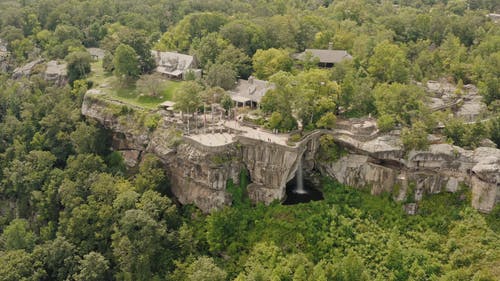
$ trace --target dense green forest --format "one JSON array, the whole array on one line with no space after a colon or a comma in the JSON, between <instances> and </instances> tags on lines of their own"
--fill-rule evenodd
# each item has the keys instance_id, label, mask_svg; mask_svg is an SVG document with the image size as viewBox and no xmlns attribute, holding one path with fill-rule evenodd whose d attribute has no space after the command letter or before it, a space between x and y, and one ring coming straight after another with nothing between
<instances>
[{"instance_id":1,"label":"dense green forest","mask_svg":"<svg viewBox=\"0 0 500 281\"><path fill-rule=\"evenodd\" d=\"M434 195L423 200L418 215L408 217L390 195L375 197L363 191L340 185L330 179L322 179L325 200L292 206L251 204L245 198L242 186L232 186L234 205L208 215L191 206L178 206L169 196L168 180L158 158L147 156L137 171L127 171L120 154L111 150L109 133L98 125L82 118L80 111L84 93L96 82L89 78L91 59L85 47L100 47L106 51L102 67L124 80L124 84L138 83L155 67L150 49L172 50L195 55L206 75L203 80L186 82L179 90L191 94L183 106L196 108L205 94L229 88L237 78L256 77L274 82L277 87L264 97L262 105L265 126L275 129L289 130L297 128L299 120L306 129L331 128L337 116L348 117L372 114L378 117L380 128L388 131L397 126L403 127L403 141L408 149L426 147L421 135L431 131L439 121L449 124L444 132L453 144L474 148L487 136L500 146L500 25L485 15L500 11L500 2L496 0L405 0L397 1L355 0L159 0L155 1L119 0L34 0L12 1L0 0L0 38L7 46L13 67L38 58L66 60L70 85L59 87L47 82L39 74L13 81L8 73L0 74L0 280L315 280L470 280L479 281L500 280L500 207L486 216L469 207L470 192L465 186L459 193ZM485 122L465 125L462 120L450 120L448 112L430 113L424 102L425 93L416 82L443 79L458 86L457 96L464 84L476 84L488 108ZM329 69L319 69L313 60L295 63L290 56L307 48L326 49L331 41L335 49L347 50L354 58Z\"/></svg>"}]
</instances>

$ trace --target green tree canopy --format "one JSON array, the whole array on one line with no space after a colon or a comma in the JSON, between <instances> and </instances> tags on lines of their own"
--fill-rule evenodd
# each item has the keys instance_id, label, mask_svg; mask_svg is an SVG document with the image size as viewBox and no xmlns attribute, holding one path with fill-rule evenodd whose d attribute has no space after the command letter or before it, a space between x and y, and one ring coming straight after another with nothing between
<instances>
[{"instance_id":1,"label":"green tree canopy","mask_svg":"<svg viewBox=\"0 0 500 281\"><path fill-rule=\"evenodd\" d=\"M201 93L203 89L197 82L192 81L188 81L184 83L183 82L182 86L177 89L174 94L175 108L184 112L191 112L191 113L195 111L202 105L200 92Z\"/></svg>"},{"instance_id":2,"label":"green tree canopy","mask_svg":"<svg viewBox=\"0 0 500 281\"><path fill-rule=\"evenodd\" d=\"M134 78L138 77L140 72L139 71L139 65L138 56L134 49L126 44L121 44L116 48L115 53L113 58L114 72L117 76L124 77L127 79Z\"/></svg>"},{"instance_id":3,"label":"green tree canopy","mask_svg":"<svg viewBox=\"0 0 500 281\"><path fill-rule=\"evenodd\" d=\"M391 84L380 84L376 86L374 90L375 104L378 112L382 115L392 115L397 122L406 125L410 125L413 119L416 119L425 114L425 105L422 103L425 97L425 93L423 89L415 85L407 85L396 83Z\"/></svg>"},{"instance_id":4,"label":"green tree canopy","mask_svg":"<svg viewBox=\"0 0 500 281\"><path fill-rule=\"evenodd\" d=\"M70 53L66 58L67 64L67 72L69 83L72 85L75 80L78 80L86 77L86 76L91 70L90 61L91 63L91 57L89 53L85 51L78 51Z\"/></svg>"},{"instance_id":5,"label":"green tree canopy","mask_svg":"<svg viewBox=\"0 0 500 281\"><path fill-rule=\"evenodd\" d=\"M253 63L254 73L257 78L262 79L268 79L272 75L280 71L290 71L292 66L292 61L289 54L286 50L272 48L267 50L257 50L253 57Z\"/></svg>"},{"instance_id":6,"label":"green tree canopy","mask_svg":"<svg viewBox=\"0 0 500 281\"><path fill-rule=\"evenodd\" d=\"M208 69L205 79L206 83L211 87L220 87L226 90L229 90L234 88L236 84L236 78L237 72L228 64L222 64L216 63L211 65Z\"/></svg>"},{"instance_id":7,"label":"green tree canopy","mask_svg":"<svg viewBox=\"0 0 500 281\"><path fill-rule=\"evenodd\" d=\"M380 82L395 82L404 83L409 80L409 64L407 60L405 51L399 46L388 41L383 41L374 48L374 53L369 62L368 72Z\"/></svg>"}]
</instances>

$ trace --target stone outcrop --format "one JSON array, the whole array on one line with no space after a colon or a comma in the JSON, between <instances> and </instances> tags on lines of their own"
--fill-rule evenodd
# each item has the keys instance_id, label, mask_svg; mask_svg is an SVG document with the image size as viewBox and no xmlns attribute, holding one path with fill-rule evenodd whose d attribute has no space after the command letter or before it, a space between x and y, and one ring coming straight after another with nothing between
<instances>
[{"instance_id":1,"label":"stone outcrop","mask_svg":"<svg viewBox=\"0 0 500 281\"><path fill-rule=\"evenodd\" d=\"M383 139L379 138L362 144L355 140L344 137L338 138L341 144L350 149L351 153L334 162L317 164L322 172L335 178L340 182L348 185L362 187L369 187L372 194L379 194L383 192L391 192L395 199L402 200L410 198L419 202L425 194L439 193L444 191L455 192L459 190L461 184L472 187L472 206L483 212L490 212L500 199L500 150L495 148L480 147L473 151L467 150L447 144L432 144L427 151L411 151L406 158L402 158L402 146L397 150L397 140L391 138L386 136L389 143L384 145L378 145Z\"/></svg>"},{"instance_id":2,"label":"stone outcrop","mask_svg":"<svg viewBox=\"0 0 500 281\"><path fill-rule=\"evenodd\" d=\"M62 63L54 60L47 62L45 72L44 70L43 76L45 80L53 83L59 86L63 86L64 85L68 82L67 71L67 64L63 62Z\"/></svg>"},{"instance_id":3,"label":"stone outcrop","mask_svg":"<svg viewBox=\"0 0 500 281\"><path fill-rule=\"evenodd\" d=\"M309 171L315 169L349 186L370 188L371 194L392 193L395 199L417 202L425 195L447 191L456 193L464 184L472 188L472 206L488 213L500 199L500 149L482 147L472 151L447 144L434 144L426 151L413 151L405 156L398 132L380 136L371 123L362 122L333 131L317 131L305 137L295 145L286 145L257 139L237 133L231 141L217 146L207 146L188 137L183 137L170 118L160 118L157 128L148 128L139 120L144 120L146 115L160 115L160 112L149 112L108 99L95 90L90 90L85 97L82 109L84 115L97 121L113 132L113 148L121 152L128 166L137 165L145 154L152 153L158 156L163 163L171 183L172 191L181 204L194 204L206 212L231 204L231 196L226 188L229 180L238 183L240 172L246 170L252 183L246 188L252 201L268 203L284 199L286 183L294 177L300 160L304 170ZM320 137L325 134L332 134L337 144L350 152L336 161L319 161ZM416 210L415 206L409 209L410 214Z\"/></svg>"},{"instance_id":4,"label":"stone outcrop","mask_svg":"<svg viewBox=\"0 0 500 281\"><path fill-rule=\"evenodd\" d=\"M14 79L20 79L23 77L28 77L33 74L35 73L36 66L37 66L43 63L43 59L37 59L15 69L12 75L13 80Z\"/></svg>"},{"instance_id":5,"label":"stone outcrop","mask_svg":"<svg viewBox=\"0 0 500 281\"><path fill-rule=\"evenodd\" d=\"M144 118L143 114L149 114L138 108L132 108L117 101L107 100L101 97L100 93L91 90L85 97L82 107L82 113L87 117L97 121L112 132L112 138L113 148L121 153L127 165L134 166L138 164L142 156L148 153L156 154L164 165L171 183L171 190L181 204L194 204L206 212L230 204L231 200L230 196L226 190L226 184L229 179L238 184L241 167L241 152L237 146L212 149L186 141L180 141L179 133L171 125L161 122L153 132L138 121Z\"/></svg>"},{"instance_id":6,"label":"stone outcrop","mask_svg":"<svg viewBox=\"0 0 500 281\"><path fill-rule=\"evenodd\" d=\"M22 66L15 69L12 74L12 79L20 79L24 77L29 77L33 75L38 74L45 80L49 82L53 83L58 86L64 86L68 82L67 71L67 65L65 62L61 62L53 60L45 63L43 59L36 59Z\"/></svg>"},{"instance_id":7,"label":"stone outcrop","mask_svg":"<svg viewBox=\"0 0 500 281\"><path fill-rule=\"evenodd\" d=\"M431 95L428 101L429 108L434 111L441 110L451 109L455 117L459 118L465 122L473 122L478 121L486 109L486 104L482 101L482 97L478 93L477 87L471 84L464 85L462 89L459 89L454 85L444 80L439 81L428 81L425 88L430 95Z\"/></svg>"},{"instance_id":8,"label":"stone outcrop","mask_svg":"<svg viewBox=\"0 0 500 281\"><path fill-rule=\"evenodd\" d=\"M13 63L11 57L10 52L8 52L7 47L0 38L0 72L6 72L10 71Z\"/></svg>"}]
</instances>

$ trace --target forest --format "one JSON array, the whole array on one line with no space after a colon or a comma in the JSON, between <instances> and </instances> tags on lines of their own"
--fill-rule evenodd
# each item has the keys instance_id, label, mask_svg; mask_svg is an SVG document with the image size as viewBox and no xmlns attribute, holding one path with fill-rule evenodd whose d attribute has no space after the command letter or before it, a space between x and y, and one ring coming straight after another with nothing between
<instances>
[{"instance_id":1,"label":"forest","mask_svg":"<svg viewBox=\"0 0 500 281\"><path fill-rule=\"evenodd\" d=\"M194 111L217 92L223 98L238 78L254 77L272 82L277 86L263 97L259 125L278 130L333 128L337 118L376 116L381 132L399 128L407 150L429 146L426 137L439 123L447 124L444 133L451 144L474 149L487 137L500 148L500 23L487 15L500 12L500 2L496 0L181 0L17 0L0 0L0 39L9 54L7 71L0 72L0 280L156 280L189 281L256 280L331 281L379 280L494 281L500 277L500 207L485 215L470 207L471 190L463 185L459 192L425 196L416 216L408 216L390 195L372 196L365 190L344 186L326 177L321 182L324 200L297 205L253 204L246 198L244 174L239 185L229 184L233 205L206 215L192 205L180 206L169 194L169 180L158 158L149 154L135 171L128 170L120 154L111 149L109 132L100 125L81 116L83 94L99 82L91 75L95 64L86 48L97 47L106 50L101 69L119 81L116 87L146 87L154 100L158 94L149 77L155 66L151 50L168 50L195 55L205 76L182 83L172 94L179 108ZM459 98L466 84L474 84L486 105L482 122L470 123L450 117L450 112L429 111L426 92L419 86L433 79L455 84ZM11 77L11 69L39 58L67 62L68 85L53 85L37 73L17 80ZM331 42L333 49L346 50L354 57L329 69L319 68L312 57L297 63L292 56L308 48L327 49Z\"/></svg>"}]
</instances>

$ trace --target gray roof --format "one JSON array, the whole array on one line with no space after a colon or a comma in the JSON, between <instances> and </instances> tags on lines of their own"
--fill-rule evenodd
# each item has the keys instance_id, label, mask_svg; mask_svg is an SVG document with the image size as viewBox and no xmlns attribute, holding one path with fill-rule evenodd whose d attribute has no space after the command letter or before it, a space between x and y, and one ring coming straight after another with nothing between
<instances>
[{"instance_id":1,"label":"gray roof","mask_svg":"<svg viewBox=\"0 0 500 281\"><path fill-rule=\"evenodd\" d=\"M151 52L156 61L157 67L157 72L164 73L172 75L177 76L181 74L186 70L196 68L196 64L195 60L193 56L172 52L162 52L153 50Z\"/></svg>"},{"instance_id":2,"label":"gray roof","mask_svg":"<svg viewBox=\"0 0 500 281\"><path fill-rule=\"evenodd\" d=\"M251 101L255 102L260 103L261 99L269 89L274 89L275 85L267 81L256 79L250 76L248 80L239 79L235 88L229 92L233 100L240 102Z\"/></svg>"},{"instance_id":3,"label":"gray roof","mask_svg":"<svg viewBox=\"0 0 500 281\"><path fill-rule=\"evenodd\" d=\"M87 48L87 53L88 51L91 55L92 56L97 58L98 59L103 59L105 55L105 50L98 48L90 47L92 48Z\"/></svg>"},{"instance_id":4,"label":"gray roof","mask_svg":"<svg viewBox=\"0 0 500 281\"><path fill-rule=\"evenodd\" d=\"M309 52L314 56L312 57L318 58L320 63L338 63L344 60L348 59L348 60L352 59L352 57L347 51L343 50L334 50L314 49L306 49L305 51L296 55L296 58L300 60L304 60L308 51Z\"/></svg>"},{"instance_id":5,"label":"gray roof","mask_svg":"<svg viewBox=\"0 0 500 281\"><path fill-rule=\"evenodd\" d=\"M492 19L492 21L496 22L495 23L500 21L500 14L493 13L489 13L491 14L488 14L488 17Z\"/></svg>"}]
</instances>

